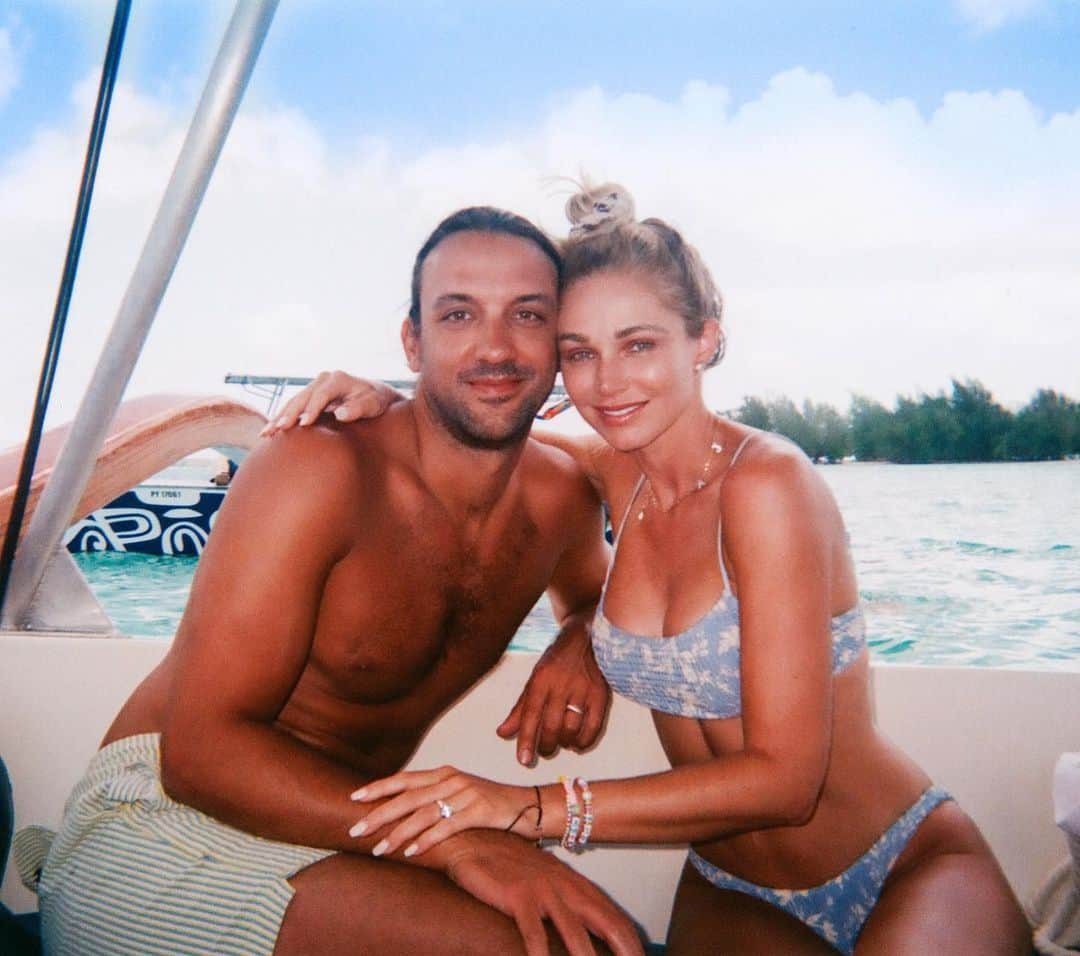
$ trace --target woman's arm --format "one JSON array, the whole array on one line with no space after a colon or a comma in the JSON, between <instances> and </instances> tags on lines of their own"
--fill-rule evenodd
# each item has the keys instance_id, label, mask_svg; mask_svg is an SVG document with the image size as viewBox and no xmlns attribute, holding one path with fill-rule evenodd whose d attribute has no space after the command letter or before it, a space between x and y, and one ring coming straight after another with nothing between
<instances>
[{"instance_id":1,"label":"woman's arm","mask_svg":"<svg viewBox=\"0 0 1080 956\"><path fill-rule=\"evenodd\" d=\"M766 449L743 461L724 487L725 551L737 582L740 608L743 747L738 752L666 772L627 780L600 781L591 785L594 814L592 840L599 842L661 843L708 840L748 830L804 823L814 811L826 770L831 740L831 566L832 504L827 491L806 460L790 452ZM524 835L535 835L537 794L532 787L504 787L445 768L424 774L401 774L362 788L361 800L402 794L369 815L381 825L405 817L387 839L387 851L412 842L419 853L452 833L474 826L511 829ZM543 836L562 835L566 809L561 785L540 787ZM437 798L455 808L448 820L437 817Z\"/></svg>"},{"instance_id":2,"label":"woman's arm","mask_svg":"<svg viewBox=\"0 0 1080 956\"><path fill-rule=\"evenodd\" d=\"M354 377L340 370L331 372L323 371L308 385L289 400L275 419L267 424L260 434L267 438L281 431L286 431L297 425L303 427L313 424L322 413L331 413L339 421L347 422L365 418L376 418L383 414L392 404L406 397L384 382Z\"/></svg>"}]
</instances>

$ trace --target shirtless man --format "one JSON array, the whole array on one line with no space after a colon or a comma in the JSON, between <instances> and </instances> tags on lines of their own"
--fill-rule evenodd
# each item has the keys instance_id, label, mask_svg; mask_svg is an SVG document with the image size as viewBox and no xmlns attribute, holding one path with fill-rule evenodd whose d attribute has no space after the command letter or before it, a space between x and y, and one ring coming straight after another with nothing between
<instances>
[{"instance_id":1,"label":"shirtless man","mask_svg":"<svg viewBox=\"0 0 1080 956\"><path fill-rule=\"evenodd\" d=\"M548 952L547 919L570 953L592 953L589 932L621 954L641 952L633 926L596 887L554 858L512 834L474 832L414 860L380 858L380 833L349 834L368 806L349 799L361 784L401 768L436 717L497 662L527 612L546 587L563 630L500 732L519 735L518 754L525 762L557 741L587 744L598 731L608 701L584 632L607 565L598 498L566 454L527 438L531 422L554 381L558 255L547 239L526 221L492 209L457 212L422 247L414 269L412 309L401 330L408 363L419 375L416 396L375 421L301 429L260 444L237 475L200 565L172 650L126 702L71 802L41 879L43 927L50 953L472 953Z\"/></svg>"}]
</instances>

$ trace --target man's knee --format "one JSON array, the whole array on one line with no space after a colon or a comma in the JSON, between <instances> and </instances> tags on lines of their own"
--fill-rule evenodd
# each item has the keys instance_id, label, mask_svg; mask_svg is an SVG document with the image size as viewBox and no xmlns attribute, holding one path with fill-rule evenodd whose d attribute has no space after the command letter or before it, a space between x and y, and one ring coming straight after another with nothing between
<instances>
[{"instance_id":1,"label":"man's knee","mask_svg":"<svg viewBox=\"0 0 1080 956\"><path fill-rule=\"evenodd\" d=\"M512 921L461 890L441 874L415 866L349 854L335 854L304 869L289 879L295 891L280 930L274 956L297 956L308 953L322 956L369 951L402 953L520 953L520 937Z\"/></svg>"}]
</instances>

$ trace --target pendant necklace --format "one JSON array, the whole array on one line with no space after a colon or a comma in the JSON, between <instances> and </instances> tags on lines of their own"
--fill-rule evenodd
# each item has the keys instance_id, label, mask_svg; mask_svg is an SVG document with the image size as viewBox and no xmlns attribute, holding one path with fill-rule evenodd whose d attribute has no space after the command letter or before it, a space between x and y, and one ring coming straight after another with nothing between
<instances>
[{"instance_id":1,"label":"pendant necklace","mask_svg":"<svg viewBox=\"0 0 1080 956\"><path fill-rule=\"evenodd\" d=\"M705 488L708 482L708 478L714 459L722 453L723 445L716 440L717 424L714 419L714 426L700 476L693 486L688 490L677 496L670 508L666 509L661 507L655 496L650 481L647 495L636 515L638 521L643 520L651 502L655 508L665 513L669 513L683 500L690 495L700 491Z\"/></svg>"}]
</instances>

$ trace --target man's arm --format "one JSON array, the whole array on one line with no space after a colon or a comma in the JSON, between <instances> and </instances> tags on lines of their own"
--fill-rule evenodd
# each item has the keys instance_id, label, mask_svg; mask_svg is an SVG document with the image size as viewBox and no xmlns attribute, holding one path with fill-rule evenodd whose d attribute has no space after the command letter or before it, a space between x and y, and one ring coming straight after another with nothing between
<instances>
[{"instance_id":1,"label":"man's arm","mask_svg":"<svg viewBox=\"0 0 1080 956\"><path fill-rule=\"evenodd\" d=\"M270 839L354 852L369 852L382 836L376 829L359 840L348 833L359 813L349 794L365 780L357 772L321 754L274 725L303 672L311 650L323 589L331 570L350 545L343 531L359 500L357 465L352 451L338 436L315 429L257 447L238 473L200 563L189 603L172 651L173 680L162 732L162 780L168 794L229 824ZM618 954L641 952L630 921L582 876L512 834L483 834L479 840L471 832L409 862L445 873L470 894L515 919L531 952L539 952L543 918L555 919L562 936L575 952L584 927L606 940Z\"/></svg>"},{"instance_id":2,"label":"man's arm","mask_svg":"<svg viewBox=\"0 0 1080 956\"><path fill-rule=\"evenodd\" d=\"M271 839L338 849L357 849L347 835L349 823L348 788L358 783L358 773L327 758L274 725L304 670L310 652L323 588L331 570L347 549L343 517L356 508L355 465L342 438L324 431L313 431L257 447L237 474L200 563L171 656L174 677L162 732L163 782L169 794L232 825Z\"/></svg>"},{"instance_id":3,"label":"man's arm","mask_svg":"<svg viewBox=\"0 0 1080 956\"><path fill-rule=\"evenodd\" d=\"M559 456L558 467L563 471L560 496L546 506L556 508L570 535L547 590L560 631L555 641L543 653L513 709L496 731L505 738L518 736L517 756L520 763L530 764L536 752L549 756L558 745L585 748L593 744L605 720L611 692L593 657L589 628L602 589L610 554L603 535L602 510L597 492L578 466L557 452L546 451Z\"/></svg>"}]
</instances>

